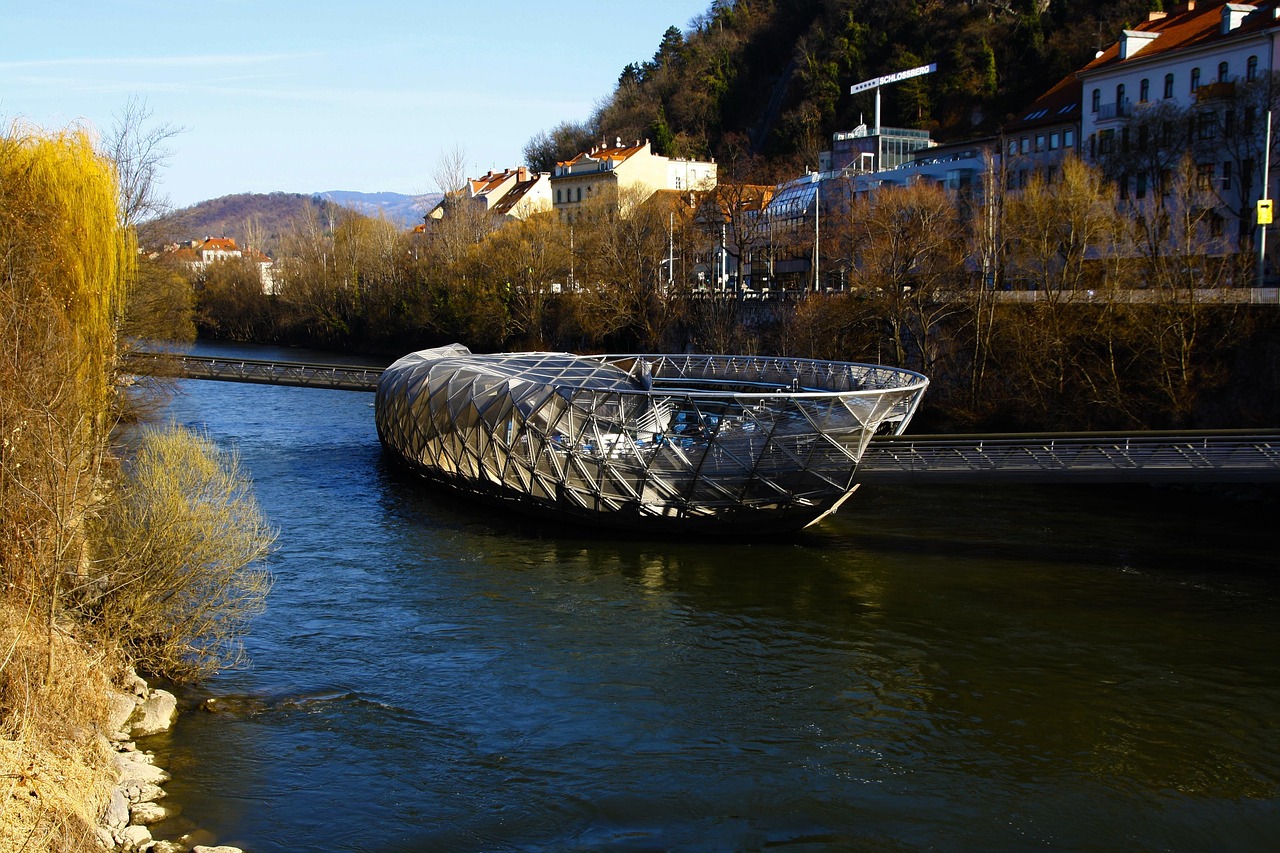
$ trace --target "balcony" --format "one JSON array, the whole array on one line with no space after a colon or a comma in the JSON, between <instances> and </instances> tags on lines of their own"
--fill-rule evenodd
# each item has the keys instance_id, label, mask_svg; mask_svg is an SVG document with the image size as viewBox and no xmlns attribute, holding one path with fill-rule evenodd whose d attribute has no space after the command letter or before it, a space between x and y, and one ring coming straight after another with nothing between
<instances>
[{"instance_id":1,"label":"balcony","mask_svg":"<svg viewBox=\"0 0 1280 853\"><path fill-rule=\"evenodd\" d=\"M1223 81L1200 86L1195 91L1195 98L1197 103L1203 103L1209 101L1226 99L1235 95L1235 81Z\"/></svg>"},{"instance_id":2,"label":"balcony","mask_svg":"<svg viewBox=\"0 0 1280 853\"><path fill-rule=\"evenodd\" d=\"M1130 100L1126 100L1114 103L1100 105L1094 115L1095 123L1101 124L1106 121L1129 118L1132 114L1132 105Z\"/></svg>"}]
</instances>

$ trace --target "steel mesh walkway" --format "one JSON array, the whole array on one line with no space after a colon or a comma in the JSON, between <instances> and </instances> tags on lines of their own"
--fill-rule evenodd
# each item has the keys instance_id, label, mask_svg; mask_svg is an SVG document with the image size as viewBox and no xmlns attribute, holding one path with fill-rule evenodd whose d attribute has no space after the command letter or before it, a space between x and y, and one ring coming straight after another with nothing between
<instances>
[{"instance_id":1,"label":"steel mesh walkway","mask_svg":"<svg viewBox=\"0 0 1280 853\"><path fill-rule=\"evenodd\" d=\"M882 436L872 439L862 457L856 480L866 484L976 483L982 482L1049 483L1280 482L1280 430L1232 431ZM126 355L126 367L138 374L374 392L383 369L372 367L135 352Z\"/></svg>"},{"instance_id":2,"label":"steel mesh walkway","mask_svg":"<svg viewBox=\"0 0 1280 853\"><path fill-rule=\"evenodd\" d=\"M184 355L134 351L126 354L124 360L126 369L144 375L307 387L374 392L384 368L354 365L340 365Z\"/></svg>"},{"instance_id":3,"label":"steel mesh walkway","mask_svg":"<svg viewBox=\"0 0 1280 853\"><path fill-rule=\"evenodd\" d=\"M958 435L877 437L871 441L860 462L858 480L864 483L909 483L1016 482L1020 483L1197 482L1280 482L1280 431L1207 431L1203 432L1161 432Z\"/></svg>"}]
</instances>

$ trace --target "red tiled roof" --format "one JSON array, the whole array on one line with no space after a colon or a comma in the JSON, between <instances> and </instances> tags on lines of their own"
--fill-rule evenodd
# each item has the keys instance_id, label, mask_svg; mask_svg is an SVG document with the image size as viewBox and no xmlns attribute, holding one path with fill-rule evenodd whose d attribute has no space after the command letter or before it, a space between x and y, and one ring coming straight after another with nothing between
<instances>
[{"instance_id":1,"label":"red tiled roof","mask_svg":"<svg viewBox=\"0 0 1280 853\"><path fill-rule=\"evenodd\" d=\"M1004 126L1004 131L1008 133L1045 125L1057 124L1080 120L1083 85L1076 74L1072 73L1060 81L1052 88L1023 110L1015 119Z\"/></svg>"},{"instance_id":2,"label":"red tiled roof","mask_svg":"<svg viewBox=\"0 0 1280 853\"><path fill-rule=\"evenodd\" d=\"M1224 35L1221 31L1222 12L1225 0L1205 0L1177 6L1171 13L1145 21L1133 27L1132 31L1159 34L1137 53L1124 60L1120 59L1120 40L1113 44L1080 71L1082 75L1124 64L1138 62L1173 51L1205 46L1259 33L1277 24L1275 16L1276 1L1271 0L1249 5L1258 10L1247 15L1235 29Z\"/></svg>"},{"instance_id":3,"label":"red tiled roof","mask_svg":"<svg viewBox=\"0 0 1280 853\"><path fill-rule=\"evenodd\" d=\"M499 173L490 172L482 177L470 181L473 196L489 192L497 188L503 183L517 175L517 170L505 170Z\"/></svg>"},{"instance_id":4,"label":"red tiled roof","mask_svg":"<svg viewBox=\"0 0 1280 853\"><path fill-rule=\"evenodd\" d=\"M493 206L492 211L495 215L504 215L510 212L529 191L538 183L539 177L535 177L529 180L518 183Z\"/></svg>"},{"instance_id":5,"label":"red tiled roof","mask_svg":"<svg viewBox=\"0 0 1280 853\"><path fill-rule=\"evenodd\" d=\"M202 251L207 250L238 251L239 250L233 238L207 238L199 244L198 249Z\"/></svg>"},{"instance_id":6,"label":"red tiled roof","mask_svg":"<svg viewBox=\"0 0 1280 853\"><path fill-rule=\"evenodd\" d=\"M568 161L561 161L556 165L570 166L586 159L598 161L607 160L622 162L643 150L647 143L641 142L631 146L615 146L594 148L587 152L580 153Z\"/></svg>"}]
</instances>

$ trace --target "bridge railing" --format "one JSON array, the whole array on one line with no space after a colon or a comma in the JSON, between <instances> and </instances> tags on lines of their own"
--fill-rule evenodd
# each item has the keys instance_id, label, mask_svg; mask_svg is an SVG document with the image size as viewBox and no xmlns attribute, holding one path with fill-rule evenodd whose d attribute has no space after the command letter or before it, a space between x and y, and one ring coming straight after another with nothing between
<instances>
[{"instance_id":1,"label":"bridge railing","mask_svg":"<svg viewBox=\"0 0 1280 853\"><path fill-rule=\"evenodd\" d=\"M1100 433L1040 433L951 436L886 436L873 439L863 456L859 471L862 482L1083 482L1280 481L1280 431L1221 430L1211 431Z\"/></svg>"},{"instance_id":2,"label":"bridge railing","mask_svg":"<svg viewBox=\"0 0 1280 853\"><path fill-rule=\"evenodd\" d=\"M145 375L214 380L373 392L384 368L368 366L271 361L250 359L139 352L130 352L123 357L126 370Z\"/></svg>"}]
</instances>

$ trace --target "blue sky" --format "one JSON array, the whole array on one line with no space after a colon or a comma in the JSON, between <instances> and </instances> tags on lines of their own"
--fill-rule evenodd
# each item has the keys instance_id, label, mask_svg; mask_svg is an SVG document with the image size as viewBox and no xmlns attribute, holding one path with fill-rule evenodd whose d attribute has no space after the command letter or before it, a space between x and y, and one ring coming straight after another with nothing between
<instances>
[{"instance_id":1,"label":"blue sky","mask_svg":"<svg viewBox=\"0 0 1280 853\"><path fill-rule=\"evenodd\" d=\"M457 147L465 152L470 174L518 164L529 137L564 120L585 120L628 62L650 59L668 25L687 30L690 19L706 11L710 0L659 0L606 4L545 0L535 3L494 0L451 2L392 0L282 2L239 0L191 4L137 0L0 0L0 117L6 125L19 118L50 129L80 123L106 130L131 97L143 98L153 113L152 123L181 126L161 187L176 207L235 192L393 191L412 193L435 191L432 175L442 154Z\"/></svg>"}]
</instances>

